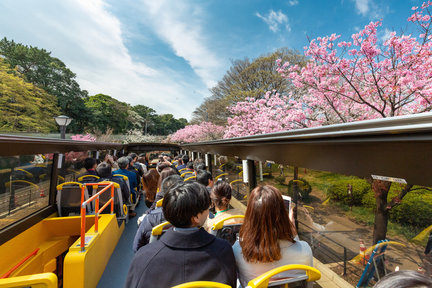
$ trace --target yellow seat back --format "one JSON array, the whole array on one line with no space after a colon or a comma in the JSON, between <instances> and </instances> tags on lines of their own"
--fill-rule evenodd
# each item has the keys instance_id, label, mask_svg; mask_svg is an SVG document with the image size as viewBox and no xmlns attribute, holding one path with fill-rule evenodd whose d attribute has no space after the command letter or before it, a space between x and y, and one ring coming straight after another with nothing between
<instances>
[{"instance_id":1,"label":"yellow seat back","mask_svg":"<svg viewBox=\"0 0 432 288\"><path fill-rule=\"evenodd\" d=\"M163 202L163 198L159 200L156 202L156 207L162 207Z\"/></svg>"},{"instance_id":2,"label":"yellow seat back","mask_svg":"<svg viewBox=\"0 0 432 288\"><path fill-rule=\"evenodd\" d=\"M165 222L164 222L154 227L153 226L152 232L152 236L160 236L162 233L163 229L165 226L171 224L167 221Z\"/></svg>"},{"instance_id":3,"label":"yellow seat back","mask_svg":"<svg viewBox=\"0 0 432 288\"><path fill-rule=\"evenodd\" d=\"M279 267L273 269L249 281L247 288L266 288L269 284L270 278L278 274L286 271L295 270L304 270L306 274L307 278L306 280L307 282L319 280L321 278L321 274L319 270L310 266L298 264L292 264L290 265L286 265ZM289 278L285 283L291 283L296 282L295 278ZM299 275L299 281L303 280L303 275ZM283 280L278 283L280 284L284 284Z\"/></svg>"},{"instance_id":4,"label":"yellow seat back","mask_svg":"<svg viewBox=\"0 0 432 288\"><path fill-rule=\"evenodd\" d=\"M82 176L76 179L81 182L83 182L85 180L87 180L93 178L95 180L100 179L100 177L95 175L86 175Z\"/></svg>"},{"instance_id":5,"label":"yellow seat back","mask_svg":"<svg viewBox=\"0 0 432 288\"><path fill-rule=\"evenodd\" d=\"M194 176L191 176L185 179L184 178L184 182L186 182L193 179L197 179L196 178L195 174Z\"/></svg>"},{"instance_id":6,"label":"yellow seat back","mask_svg":"<svg viewBox=\"0 0 432 288\"><path fill-rule=\"evenodd\" d=\"M0 279L0 287L23 287L44 288L58 288L58 281L57 276L53 273L39 273L41 274L36 274Z\"/></svg>"},{"instance_id":7,"label":"yellow seat back","mask_svg":"<svg viewBox=\"0 0 432 288\"><path fill-rule=\"evenodd\" d=\"M212 226L212 230L218 230L222 229L225 221L232 219L239 218L244 219L245 216L243 215L231 215L217 222Z\"/></svg>"},{"instance_id":8,"label":"yellow seat back","mask_svg":"<svg viewBox=\"0 0 432 288\"><path fill-rule=\"evenodd\" d=\"M178 285L171 287L173 288L230 288L231 286L224 284L216 282L208 281L195 281L191 282L185 283Z\"/></svg>"}]
</instances>

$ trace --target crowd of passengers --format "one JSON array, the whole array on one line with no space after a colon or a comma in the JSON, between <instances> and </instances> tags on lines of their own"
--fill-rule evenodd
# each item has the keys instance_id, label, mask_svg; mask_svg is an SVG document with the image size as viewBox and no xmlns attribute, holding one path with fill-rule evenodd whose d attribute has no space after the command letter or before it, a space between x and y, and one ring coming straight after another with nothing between
<instances>
[{"instance_id":1,"label":"crowd of passengers","mask_svg":"<svg viewBox=\"0 0 432 288\"><path fill-rule=\"evenodd\" d=\"M226 284L236 288L239 284L245 288L249 281L269 270L286 264L296 264L313 265L312 251L307 243L299 240L292 217L292 211L287 211L279 190L271 185L258 186L250 194L244 219L229 219L225 224L243 223L237 240L234 245L209 233L213 224L229 216L243 214L230 206L232 187L226 182L221 180L214 182L211 173L207 171L202 160L189 161L187 154L174 159L173 164L168 157L160 161L155 171L158 175L157 193L152 205L138 220L138 227L133 244L135 255L130 267L125 287L168 287L192 281L212 281ZM173 225L158 240L149 244L152 228L166 221ZM289 271L277 277L294 277L305 272L299 271ZM156 202L163 198L162 207L157 207ZM175 271L167 274L166 271Z\"/></svg>"}]
</instances>

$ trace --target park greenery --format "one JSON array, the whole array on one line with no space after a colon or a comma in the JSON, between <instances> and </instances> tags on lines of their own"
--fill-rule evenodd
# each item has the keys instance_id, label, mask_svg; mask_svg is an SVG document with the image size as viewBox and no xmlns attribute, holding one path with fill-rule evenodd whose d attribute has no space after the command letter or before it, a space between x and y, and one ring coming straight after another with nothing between
<instances>
[{"instance_id":1,"label":"park greenery","mask_svg":"<svg viewBox=\"0 0 432 288\"><path fill-rule=\"evenodd\" d=\"M87 91L82 89L76 81L76 76L60 59L53 57L47 50L22 44L3 38L0 42L0 92L1 98L0 115L0 132L38 132L45 133L59 131L53 118L61 114L66 115L74 119L68 128L69 132L76 133L91 132L95 134L103 134L112 129L112 133L125 134L130 130L134 129L139 131L143 134L168 135L183 127L187 124L187 120L183 118L177 119L171 114L158 115L152 108L142 105L132 105L119 101L108 95L100 94L89 96Z\"/></svg>"}]
</instances>

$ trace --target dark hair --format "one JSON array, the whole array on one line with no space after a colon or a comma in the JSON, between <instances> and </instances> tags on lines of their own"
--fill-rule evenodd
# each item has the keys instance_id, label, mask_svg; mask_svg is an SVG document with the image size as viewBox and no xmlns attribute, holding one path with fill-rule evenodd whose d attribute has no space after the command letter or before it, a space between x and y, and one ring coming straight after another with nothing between
<instances>
[{"instance_id":1,"label":"dark hair","mask_svg":"<svg viewBox=\"0 0 432 288\"><path fill-rule=\"evenodd\" d=\"M129 164L130 162L128 158L123 156L124 157L120 157L117 161L117 163L120 169L126 169L126 168Z\"/></svg>"},{"instance_id":2,"label":"dark hair","mask_svg":"<svg viewBox=\"0 0 432 288\"><path fill-rule=\"evenodd\" d=\"M279 240L287 240L294 243L295 230L289 219L280 191L276 188L270 185L265 185L254 188L249 197L248 203L243 224L240 230L240 244L244 259L249 262L271 262L280 260L281 256L279 242Z\"/></svg>"},{"instance_id":3,"label":"dark hair","mask_svg":"<svg viewBox=\"0 0 432 288\"><path fill-rule=\"evenodd\" d=\"M161 187L159 193L159 195L163 197L171 188L178 184L183 183L183 179L178 175L176 174L166 177L162 182Z\"/></svg>"},{"instance_id":4,"label":"dark hair","mask_svg":"<svg viewBox=\"0 0 432 288\"><path fill-rule=\"evenodd\" d=\"M188 161L189 163L189 156L187 155L183 155L181 159L182 159L182 160L185 165Z\"/></svg>"},{"instance_id":5,"label":"dark hair","mask_svg":"<svg viewBox=\"0 0 432 288\"><path fill-rule=\"evenodd\" d=\"M84 159L84 168L87 170L92 169L95 164L97 164L96 159L94 158L89 158L91 157Z\"/></svg>"},{"instance_id":6,"label":"dark hair","mask_svg":"<svg viewBox=\"0 0 432 288\"><path fill-rule=\"evenodd\" d=\"M215 207L228 206L232 195L232 189L230 185L227 182L223 181L218 181L212 189L211 194L211 200Z\"/></svg>"},{"instance_id":7,"label":"dark hair","mask_svg":"<svg viewBox=\"0 0 432 288\"><path fill-rule=\"evenodd\" d=\"M186 182L186 183L175 186L165 194L163 204L163 212L165 217L173 226L181 228L187 228L192 226L191 218L208 209L210 205L210 199L209 194L204 186L195 182Z\"/></svg>"},{"instance_id":8,"label":"dark hair","mask_svg":"<svg viewBox=\"0 0 432 288\"><path fill-rule=\"evenodd\" d=\"M133 159L135 159L137 156L137 154L135 153L130 153L129 156Z\"/></svg>"},{"instance_id":9,"label":"dark hair","mask_svg":"<svg viewBox=\"0 0 432 288\"><path fill-rule=\"evenodd\" d=\"M194 167L193 162L187 162L186 164L186 168L193 170Z\"/></svg>"},{"instance_id":10,"label":"dark hair","mask_svg":"<svg viewBox=\"0 0 432 288\"><path fill-rule=\"evenodd\" d=\"M178 175L178 174L177 170L170 167L166 167L160 172L160 176L158 182L158 187L160 192L161 188L161 185L163 180L169 176L174 175Z\"/></svg>"},{"instance_id":11,"label":"dark hair","mask_svg":"<svg viewBox=\"0 0 432 288\"><path fill-rule=\"evenodd\" d=\"M196 176L196 181L201 184L205 186L208 186L209 184L209 180L213 180L211 173L205 170L198 170Z\"/></svg>"},{"instance_id":12,"label":"dark hair","mask_svg":"<svg viewBox=\"0 0 432 288\"><path fill-rule=\"evenodd\" d=\"M159 173L160 173L166 168L172 167L171 166L171 165L167 163L164 162L160 162L158 163L156 168Z\"/></svg>"},{"instance_id":13,"label":"dark hair","mask_svg":"<svg viewBox=\"0 0 432 288\"><path fill-rule=\"evenodd\" d=\"M106 162L102 162L97 166L96 171L99 177L104 178L110 178L112 175L112 170L111 166L107 163Z\"/></svg>"},{"instance_id":14,"label":"dark hair","mask_svg":"<svg viewBox=\"0 0 432 288\"><path fill-rule=\"evenodd\" d=\"M374 287L379 288L419 288L423 288L432 287L432 279L418 272L410 270L400 271L393 272L388 274L382 278L376 283Z\"/></svg>"},{"instance_id":15,"label":"dark hair","mask_svg":"<svg viewBox=\"0 0 432 288\"><path fill-rule=\"evenodd\" d=\"M157 192L159 177L160 177L158 172L154 169L151 169L145 173L142 178L143 187L146 192L145 196L146 200L152 202L155 200L155 196Z\"/></svg>"},{"instance_id":16,"label":"dark hair","mask_svg":"<svg viewBox=\"0 0 432 288\"><path fill-rule=\"evenodd\" d=\"M206 167L205 163L199 162L201 163L197 163L194 168L195 171L202 170L206 170Z\"/></svg>"},{"instance_id":17,"label":"dark hair","mask_svg":"<svg viewBox=\"0 0 432 288\"><path fill-rule=\"evenodd\" d=\"M129 165L133 160L134 159L130 156L124 156L129 160Z\"/></svg>"}]
</instances>

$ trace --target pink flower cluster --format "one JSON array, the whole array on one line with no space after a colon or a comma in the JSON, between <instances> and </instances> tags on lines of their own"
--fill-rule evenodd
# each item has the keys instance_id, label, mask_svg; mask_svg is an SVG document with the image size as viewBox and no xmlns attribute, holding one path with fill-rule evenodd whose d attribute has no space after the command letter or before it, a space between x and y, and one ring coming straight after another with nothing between
<instances>
[{"instance_id":1,"label":"pink flower cluster","mask_svg":"<svg viewBox=\"0 0 432 288\"><path fill-rule=\"evenodd\" d=\"M287 96L282 96L274 91L266 93L262 99L248 98L244 101L238 102L233 106L228 108L234 116L228 118L228 124L223 138L228 138L275 132L309 126L307 121L304 117L304 113L299 113L302 104L291 102Z\"/></svg>"},{"instance_id":2,"label":"pink flower cluster","mask_svg":"<svg viewBox=\"0 0 432 288\"><path fill-rule=\"evenodd\" d=\"M311 126L393 116L430 111L432 98L432 54L431 33L430 26L432 22L429 9L431 2L424 3L421 8L413 7L415 13L407 20L420 27L420 33L418 39L410 35L401 35L397 36L395 32L391 33L389 38L382 43L377 36L377 31L382 22L372 22L364 27L360 32L352 35L352 41L339 41L340 36L335 34L325 37L321 37L311 41L309 47L305 47L305 55L309 57L309 61L305 67L278 62L278 71L284 77L291 80L296 87L305 89L306 93L299 100L292 100L293 106L299 108L297 121L308 119L307 125Z\"/></svg>"},{"instance_id":3,"label":"pink flower cluster","mask_svg":"<svg viewBox=\"0 0 432 288\"><path fill-rule=\"evenodd\" d=\"M226 127L216 125L212 123L208 122L203 122L198 125L188 125L184 128L177 131L170 136L170 140L174 142L184 143L188 143L206 141L220 139L223 135Z\"/></svg>"},{"instance_id":4,"label":"pink flower cluster","mask_svg":"<svg viewBox=\"0 0 432 288\"><path fill-rule=\"evenodd\" d=\"M92 136L93 135L87 133L86 135L78 134L71 136L71 139L77 141L84 141L95 142L96 140L96 138Z\"/></svg>"}]
</instances>

